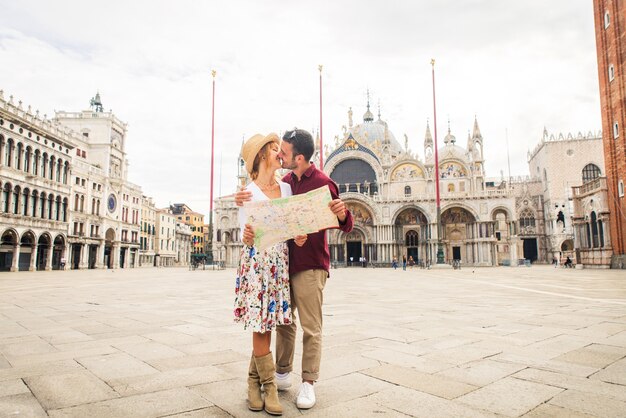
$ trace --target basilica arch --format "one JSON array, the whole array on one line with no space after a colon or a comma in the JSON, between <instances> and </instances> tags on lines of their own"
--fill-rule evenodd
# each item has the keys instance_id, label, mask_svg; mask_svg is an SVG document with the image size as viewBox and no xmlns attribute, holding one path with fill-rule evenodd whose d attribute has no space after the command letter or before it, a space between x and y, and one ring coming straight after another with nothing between
<instances>
[{"instance_id":1,"label":"basilica arch","mask_svg":"<svg viewBox=\"0 0 626 418\"><path fill-rule=\"evenodd\" d=\"M507 260L511 261L517 259L517 254L518 252L516 247L517 243L517 225L513 218L509 209L503 206L498 206L492 210L490 217L494 226L494 236L496 240L495 251L495 263L499 265L505 264Z\"/></svg>"},{"instance_id":2,"label":"basilica arch","mask_svg":"<svg viewBox=\"0 0 626 418\"><path fill-rule=\"evenodd\" d=\"M337 183L340 193L351 192L372 195L378 192L378 186L379 182L375 171L371 164L360 158L349 158L337 163L330 175L331 179Z\"/></svg>"},{"instance_id":3,"label":"basilica arch","mask_svg":"<svg viewBox=\"0 0 626 418\"><path fill-rule=\"evenodd\" d=\"M359 224L365 227L374 225L378 223L376 220L375 213L371 207L367 203L357 200L350 199L345 201L346 208L352 213L353 219L355 224Z\"/></svg>"},{"instance_id":4,"label":"basilica arch","mask_svg":"<svg viewBox=\"0 0 626 418\"><path fill-rule=\"evenodd\" d=\"M393 221L395 242L399 244L394 249L394 256L401 260L404 256L408 260L418 264L431 258L431 249L429 248L430 228L428 219L424 210L414 205L401 207L394 215Z\"/></svg>"},{"instance_id":5,"label":"basilica arch","mask_svg":"<svg viewBox=\"0 0 626 418\"><path fill-rule=\"evenodd\" d=\"M476 214L464 205L456 204L452 204L442 211L441 217L442 241L444 248L444 256L447 261L457 260L464 264L483 265L495 265L495 246L496 240L494 236L494 223L490 220L481 222Z\"/></svg>"},{"instance_id":6,"label":"basilica arch","mask_svg":"<svg viewBox=\"0 0 626 418\"><path fill-rule=\"evenodd\" d=\"M329 231L330 233L328 237L330 259L346 265L351 265L349 257L353 257L352 263L358 261L360 256L364 256L368 262L378 260L377 244L375 238L375 230L366 226L364 223L355 221L353 230L347 234L337 229Z\"/></svg>"}]
</instances>

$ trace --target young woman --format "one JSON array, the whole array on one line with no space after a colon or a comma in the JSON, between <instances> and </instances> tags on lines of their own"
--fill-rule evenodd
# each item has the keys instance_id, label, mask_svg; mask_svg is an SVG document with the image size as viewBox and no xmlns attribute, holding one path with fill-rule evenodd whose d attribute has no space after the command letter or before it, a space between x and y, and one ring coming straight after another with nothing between
<instances>
[{"instance_id":1,"label":"young woman","mask_svg":"<svg viewBox=\"0 0 626 418\"><path fill-rule=\"evenodd\" d=\"M275 380L275 365L270 349L271 333L277 326L292 324L292 318L289 281L288 248L284 241L260 252L255 248L253 240L244 241L240 263L237 273L235 307L234 314L236 322L243 323L245 329L249 329L253 331L252 340L253 349L248 374L248 406L250 410L257 411L264 410L271 415L282 415L282 408L279 401ZM276 170L281 168L281 162L278 157L279 149L279 137L272 133L266 136L257 134L247 140L242 149L242 156L252 182L245 187L252 193L252 201L272 199L292 195L290 185L276 179ZM240 208L239 217L243 237L247 216L244 208ZM302 245L307 237L306 236L296 238L296 245ZM262 397L261 385L264 386L265 398Z\"/></svg>"}]
</instances>

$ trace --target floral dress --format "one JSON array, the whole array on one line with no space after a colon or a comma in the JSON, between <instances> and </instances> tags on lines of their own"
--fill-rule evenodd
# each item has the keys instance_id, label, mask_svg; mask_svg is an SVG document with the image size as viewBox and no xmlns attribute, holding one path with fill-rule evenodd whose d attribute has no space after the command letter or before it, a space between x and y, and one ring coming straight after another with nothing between
<instances>
[{"instance_id":1,"label":"floral dress","mask_svg":"<svg viewBox=\"0 0 626 418\"><path fill-rule=\"evenodd\" d=\"M287 245L284 241L258 253L254 247L244 246L242 250L235 285L234 322L243 323L244 329L262 333L275 330L276 326L292 324L289 278L288 251ZM252 201L268 199L255 184L251 183L247 186L247 190L252 191ZM279 181L282 197L291 196L291 190L288 184ZM240 209L240 216L241 230L243 231L246 217L244 211Z\"/></svg>"}]
</instances>

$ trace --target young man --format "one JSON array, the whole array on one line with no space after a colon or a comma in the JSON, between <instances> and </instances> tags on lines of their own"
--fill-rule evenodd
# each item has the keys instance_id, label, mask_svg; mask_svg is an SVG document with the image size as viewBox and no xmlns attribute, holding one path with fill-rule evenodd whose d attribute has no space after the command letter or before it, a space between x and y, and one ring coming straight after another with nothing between
<instances>
[{"instance_id":1,"label":"young man","mask_svg":"<svg viewBox=\"0 0 626 418\"><path fill-rule=\"evenodd\" d=\"M283 390L292 386L289 374L293 369L293 363L296 335L295 314L299 315L303 333L302 382L296 401L298 408L305 409L311 408L315 403L314 383L319 377L322 343L322 316L323 290L329 274L330 260L326 231L308 234L306 242L300 247L289 241L289 262L292 309L294 313L294 321L292 325L278 327L276 338L276 379L279 390ZM284 133L279 156L282 160L282 168L293 170L281 180L290 184L294 195L305 193L323 186L328 186L332 197L329 207L338 219L341 230L346 234L353 229L353 218L338 195L338 186L325 174L316 168L310 160L314 152L314 142L310 133L299 128ZM249 198L249 192L239 191L234 199L239 207ZM254 237L254 231L247 225L241 237L248 240Z\"/></svg>"}]
</instances>

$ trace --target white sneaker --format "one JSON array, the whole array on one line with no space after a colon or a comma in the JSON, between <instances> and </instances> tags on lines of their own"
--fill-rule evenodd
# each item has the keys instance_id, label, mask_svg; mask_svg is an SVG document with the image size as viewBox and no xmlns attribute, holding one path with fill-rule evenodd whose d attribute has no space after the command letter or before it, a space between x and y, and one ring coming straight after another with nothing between
<instances>
[{"instance_id":1,"label":"white sneaker","mask_svg":"<svg viewBox=\"0 0 626 418\"><path fill-rule=\"evenodd\" d=\"M300 387L300 389L297 397L296 404L299 409L308 409L314 406L316 402L315 394L313 385L307 382L303 382Z\"/></svg>"},{"instance_id":2,"label":"white sneaker","mask_svg":"<svg viewBox=\"0 0 626 418\"><path fill-rule=\"evenodd\" d=\"M276 372L275 375L275 380L277 387L278 391L283 391L289 389L292 385L291 381L290 374L289 372L284 373L280 373Z\"/></svg>"}]
</instances>

